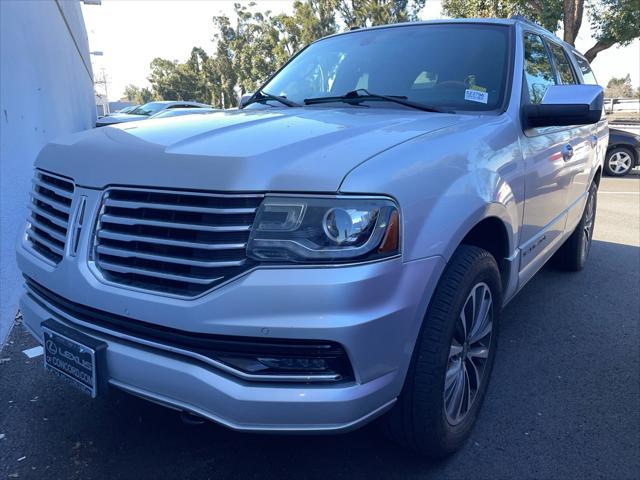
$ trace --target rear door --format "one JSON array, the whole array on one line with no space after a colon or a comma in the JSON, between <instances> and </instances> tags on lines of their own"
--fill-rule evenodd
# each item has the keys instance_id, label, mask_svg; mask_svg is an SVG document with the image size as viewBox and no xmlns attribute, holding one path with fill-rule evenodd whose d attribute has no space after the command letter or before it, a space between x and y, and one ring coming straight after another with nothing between
<instances>
[{"instance_id":1,"label":"rear door","mask_svg":"<svg viewBox=\"0 0 640 480\"><path fill-rule=\"evenodd\" d=\"M601 119L594 127L593 132L595 136L594 141L595 142L594 157L592 168L597 168L597 166L603 163L608 145L609 131L606 117L603 111ZM577 72L581 78L583 84L598 85L597 80L587 60L577 51L574 50L571 52L577 68Z\"/></svg>"},{"instance_id":2,"label":"rear door","mask_svg":"<svg viewBox=\"0 0 640 480\"><path fill-rule=\"evenodd\" d=\"M568 209L567 216L566 231L573 231L581 217L588 189L592 167L595 159L594 153L597 141L595 124L569 127L571 137L568 143L572 148L572 156L565 161L565 166L568 170L567 174L571 177L571 181L567 205ZM560 84L576 84L581 83L567 51L558 43L551 40L546 40L552 57L556 72L557 78Z\"/></svg>"},{"instance_id":3,"label":"rear door","mask_svg":"<svg viewBox=\"0 0 640 480\"><path fill-rule=\"evenodd\" d=\"M520 269L520 284L527 282L545 261L562 238L564 232L572 182L575 170L570 158L573 145L573 135L571 127L526 128L520 138L525 162L525 204L520 241L521 258ZM522 102L536 104L541 102L549 86L559 84L550 50L539 33L525 31L523 36L524 44L524 80Z\"/></svg>"}]
</instances>

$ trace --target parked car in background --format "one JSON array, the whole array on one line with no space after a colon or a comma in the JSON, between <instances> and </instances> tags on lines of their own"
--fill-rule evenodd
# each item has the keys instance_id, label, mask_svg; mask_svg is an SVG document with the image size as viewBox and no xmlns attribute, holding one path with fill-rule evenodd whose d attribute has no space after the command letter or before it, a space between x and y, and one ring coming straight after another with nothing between
<instances>
[{"instance_id":1,"label":"parked car in background","mask_svg":"<svg viewBox=\"0 0 640 480\"><path fill-rule=\"evenodd\" d=\"M610 133L604 168L606 174L612 176L622 176L627 175L635 166L640 166L640 136L620 129L611 128Z\"/></svg>"},{"instance_id":2,"label":"parked car in background","mask_svg":"<svg viewBox=\"0 0 640 480\"><path fill-rule=\"evenodd\" d=\"M210 113L220 111L219 109L207 108L173 108L171 109L164 110L150 117L150 118L154 119L161 118L167 118L172 117L189 115Z\"/></svg>"},{"instance_id":3,"label":"parked car in background","mask_svg":"<svg viewBox=\"0 0 640 480\"><path fill-rule=\"evenodd\" d=\"M156 114L162 111L177 108L204 108L211 109L212 106L196 102L178 101L155 101L139 106L127 113L103 117L97 120L96 127L101 127L121 123L138 121L147 119Z\"/></svg>"},{"instance_id":4,"label":"parked car in background","mask_svg":"<svg viewBox=\"0 0 640 480\"><path fill-rule=\"evenodd\" d=\"M93 396L100 395L108 385L239 430L266 432L337 432L355 429L382 415L389 435L409 448L434 456L451 455L469 437L486 393L497 348L501 310L553 256L566 271L580 271L588 259L596 213L596 199L608 137L601 86L588 84L589 64L573 47L537 25L517 18L406 23L351 31L321 39L302 50L236 110L169 121L91 130L51 142L37 157L28 222L17 251L26 286L20 305L26 327L45 347L45 365ZM550 365L539 365L552 379L556 374Z\"/></svg>"},{"instance_id":5,"label":"parked car in background","mask_svg":"<svg viewBox=\"0 0 640 480\"><path fill-rule=\"evenodd\" d=\"M116 112L113 113L115 114L125 114L129 113L139 107L141 105L135 104L137 105L132 105L121 109Z\"/></svg>"}]
</instances>

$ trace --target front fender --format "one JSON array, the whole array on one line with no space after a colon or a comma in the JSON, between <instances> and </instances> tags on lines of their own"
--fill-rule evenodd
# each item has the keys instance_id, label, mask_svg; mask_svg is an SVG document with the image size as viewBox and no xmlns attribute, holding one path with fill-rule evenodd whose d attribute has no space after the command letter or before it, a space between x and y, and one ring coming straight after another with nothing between
<instances>
[{"instance_id":1,"label":"front fender","mask_svg":"<svg viewBox=\"0 0 640 480\"><path fill-rule=\"evenodd\" d=\"M504 224L508 239L510 255L516 251L524 204L524 164L516 130L510 117L505 114L497 117L469 117L468 121L419 137L380 154L357 167L343 181L340 190L346 193L382 193L394 197L400 206L403 219L403 260L410 261L433 256L441 256L448 260L468 232L484 218L496 217Z\"/></svg>"}]
</instances>

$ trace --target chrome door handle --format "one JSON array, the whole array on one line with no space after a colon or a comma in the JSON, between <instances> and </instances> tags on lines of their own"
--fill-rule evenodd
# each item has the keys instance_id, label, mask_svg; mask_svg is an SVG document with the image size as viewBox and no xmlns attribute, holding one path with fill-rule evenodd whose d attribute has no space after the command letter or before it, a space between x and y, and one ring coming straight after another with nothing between
<instances>
[{"instance_id":1,"label":"chrome door handle","mask_svg":"<svg viewBox=\"0 0 640 480\"><path fill-rule=\"evenodd\" d=\"M568 161L569 160L573 157L574 153L574 150L572 146L573 145L567 144L563 147L562 148L561 153L564 161Z\"/></svg>"},{"instance_id":2,"label":"chrome door handle","mask_svg":"<svg viewBox=\"0 0 640 480\"><path fill-rule=\"evenodd\" d=\"M597 146L598 140L598 136L594 134L592 135L591 136L591 144L592 148Z\"/></svg>"}]
</instances>

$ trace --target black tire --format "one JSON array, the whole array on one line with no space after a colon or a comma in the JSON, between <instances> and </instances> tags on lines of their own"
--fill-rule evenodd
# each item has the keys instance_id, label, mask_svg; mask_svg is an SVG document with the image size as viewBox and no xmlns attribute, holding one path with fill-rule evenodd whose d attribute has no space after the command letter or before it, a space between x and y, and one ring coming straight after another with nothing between
<instances>
[{"instance_id":1,"label":"black tire","mask_svg":"<svg viewBox=\"0 0 640 480\"><path fill-rule=\"evenodd\" d=\"M621 177L626 175L634 168L636 161L634 154L631 150L625 147L617 147L607 151L604 164L604 171L608 176ZM628 160L628 166L619 165L619 167L615 164L616 158L615 156L620 154L625 155Z\"/></svg>"},{"instance_id":2,"label":"black tire","mask_svg":"<svg viewBox=\"0 0 640 480\"><path fill-rule=\"evenodd\" d=\"M582 270L586 263L591 246L593 233L595 225L597 205L597 185L594 181L590 188L583 214L580 221L571 235L554 255L554 264L563 270L576 272Z\"/></svg>"},{"instance_id":3,"label":"black tire","mask_svg":"<svg viewBox=\"0 0 640 480\"><path fill-rule=\"evenodd\" d=\"M452 257L443 274L433 295L418 338L402 392L393 409L382 419L385 431L390 438L404 446L428 457L437 458L445 457L459 449L469 437L485 395L495 356L498 328L498 316L502 300L500 273L495 259L489 252L475 246L461 245ZM460 314L473 288L482 282L491 290L493 327L490 334L488 359L484 363L482 379L465 417L456 425L449 421L445 403L445 376L451 363L450 352ZM467 359L461 352L462 364Z\"/></svg>"}]
</instances>

